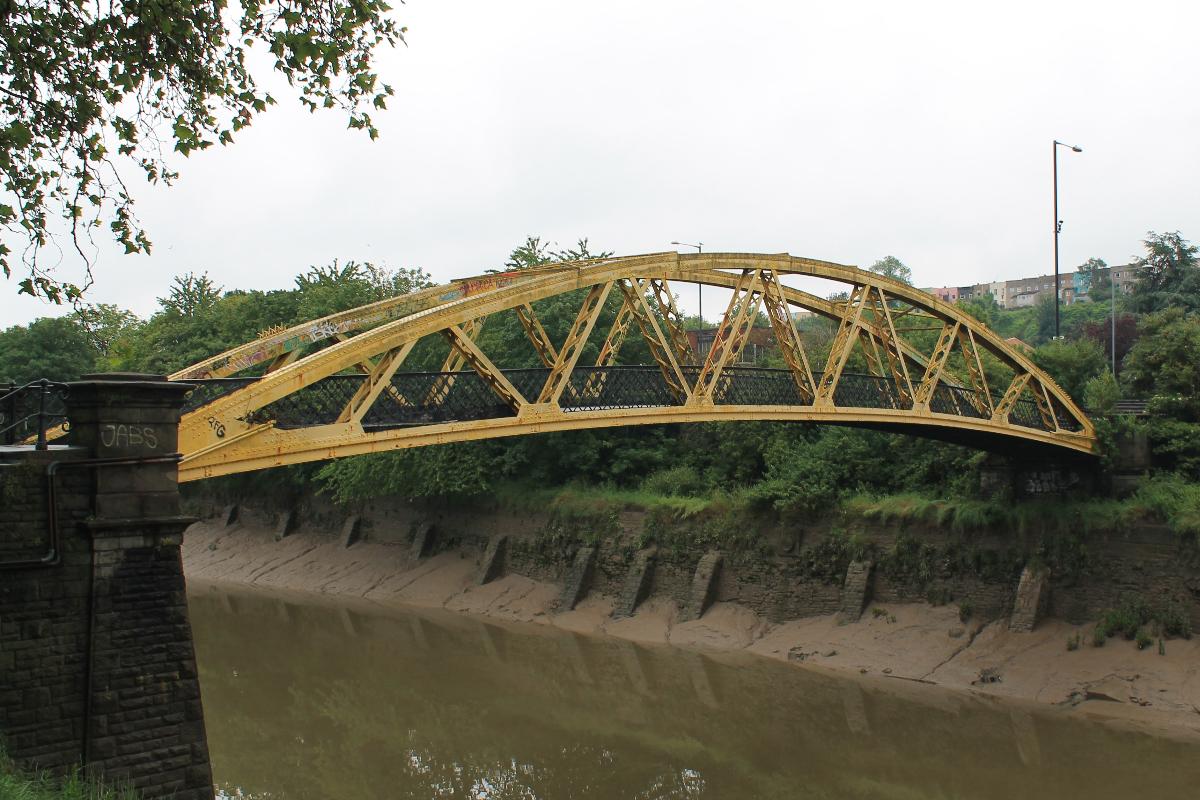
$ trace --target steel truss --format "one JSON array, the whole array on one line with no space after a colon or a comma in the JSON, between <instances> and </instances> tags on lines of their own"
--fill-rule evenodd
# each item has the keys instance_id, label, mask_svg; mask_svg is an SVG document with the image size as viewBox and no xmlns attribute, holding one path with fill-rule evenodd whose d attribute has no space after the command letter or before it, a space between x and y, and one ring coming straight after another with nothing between
<instances>
[{"instance_id":1,"label":"steel truss","mask_svg":"<svg viewBox=\"0 0 1200 800\"><path fill-rule=\"evenodd\" d=\"M799 420L939 432L974 442L1017 442L1095 454L1094 426L1066 393L1022 354L961 310L897 281L847 266L785 255L666 253L561 264L452 282L287 329L268 331L259 339L170 376L199 384L180 427L181 481L281 465L415 446L557 430L653 423L746 419ZM671 289L672 280L733 290L709 352L697 362ZM478 335L489 315L515 313L542 368L518 370L497 366L479 345ZM582 301L564 342L556 346L534 310L538 301L582 290ZM740 359L760 311L766 315L783 361L779 368L747 367ZM441 336L451 347L440 372L405 372L404 363L419 339ZM837 324L830 346L811 353L794 312L807 311ZM848 287L844 299L827 300L783 284L790 275L838 281ZM630 335L641 335L653 364L621 366L618 355ZM607 330L596 331L611 297L621 300ZM592 364L579 363L589 341L604 336ZM989 373L1005 390L989 387ZM248 370L261 377L231 378Z\"/></svg>"}]
</instances>

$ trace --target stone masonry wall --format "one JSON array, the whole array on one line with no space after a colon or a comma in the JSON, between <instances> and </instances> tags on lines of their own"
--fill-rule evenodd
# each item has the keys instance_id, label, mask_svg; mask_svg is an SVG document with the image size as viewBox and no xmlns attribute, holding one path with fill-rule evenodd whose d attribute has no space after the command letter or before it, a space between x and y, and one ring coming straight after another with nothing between
<instances>
[{"instance_id":1,"label":"stone masonry wall","mask_svg":"<svg viewBox=\"0 0 1200 800\"><path fill-rule=\"evenodd\" d=\"M599 546L591 592L619 597L636 552L647 545L645 513L626 511L594 526L584 523L565 526L549 512L520 512L463 505L421 508L393 498L379 498L349 509L339 509L321 496L290 503L298 512L300 530L335 533L348 513L357 513L368 540L406 544L422 522L437 525L436 552L465 546L483 552L490 535L509 535L505 569L535 579L561 583L579 547L589 543ZM987 620L1010 615L1022 566L1038 551L1042 539L1036 534L997 530L960 534L928 524L863 524L854 526L853 538L873 551L879 563L872 580L872 605L925 601L969 606L974 615ZM1053 558L1078 564L1073 570L1051 562L1048 614L1074 622L1092 621L1133 593L1155 606L1180 605L1191 615L1193 629L1200 631L1200 550L1162 526L1144 525L1122 532L1075 532L1058 538L1069 546ZM757 552L728 553L717 582L717 601L737 601L774 621L833 613L839 611L847 557L815 570L827 542L850 534L832 530L828 523L815 523L798 530L766 528L750 540L763 544ZM680 609L687 605L696 566L705 550L673 550L660 545L650 581L650 596L672 599ZM933 551L923 557L926 571L900 570L886 558L904 544ZM242 507L241 517L272 528L282 509ZM215 516L227 498L211 498L198 491L190 500L197 514Z\"/></svg>"},{"instance_id":2,"label":"stone masonry wall","mask_svg":"<svg viewBox=\"0 0 1200 800\"><path fill-rule=\"evenodd\" d=\"M78 470L63 470L58 476L58 518L65 532L59 565L4 567L12 562L39 559L49 550L46 466L53 461L74 461L86 455L82 450L27 451L23 458L14 457L12 448L0 448L0 575L0 732L11 755L48 768L64 768L80 762L83 737L84 693L90 557L87 538L73 534L90 511L88 474Z\"/></svg>"},{"instance_id":3,"label":"stone masonry wall","mask_svg":"<svg viewBox=\"0 0 1200 800\"><path fill-rule=\"evenodd\" d=\"M186 387L138 376L103 375L71 385L67 410L72 422L70 445L40 452L27 447L0 447L0 676L0 733L11 756L27 766L62 771L82 764L98 777L130 784L148 798L171 797L180 800L211 800L213 792L180 554L181 533L191 520L180 515L175 455L179 409ZM62 544L59 556L44 564L25 563L46 553L50 543L46 467L58 460L56 508Z\"/></svg>"}]
</instances>

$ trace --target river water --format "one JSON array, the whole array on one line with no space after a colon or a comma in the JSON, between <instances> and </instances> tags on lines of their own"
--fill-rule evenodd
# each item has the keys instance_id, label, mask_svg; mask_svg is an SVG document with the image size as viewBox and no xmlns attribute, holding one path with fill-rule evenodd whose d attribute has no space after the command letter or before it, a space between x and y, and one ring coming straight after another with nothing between
<instances>
[{"instance_id":1,"label":"river water","mask_svg":"<svg viewBox=\"0 0 1200 800\"><path fill-rule=\"evenodd\" d=\"M1069 715L1060 709L1038 709L975 698L901 681L865 681L836 677L744 654L708 654L567 633L542 625L511 626L449 613L345 604L197 586L190 601L214 777L224 798L304 799L485 798L557 800L561 798L1002 798L1006 799L1200 798L1200 742L1155 737Z\"/></svg>"}]
</instances>

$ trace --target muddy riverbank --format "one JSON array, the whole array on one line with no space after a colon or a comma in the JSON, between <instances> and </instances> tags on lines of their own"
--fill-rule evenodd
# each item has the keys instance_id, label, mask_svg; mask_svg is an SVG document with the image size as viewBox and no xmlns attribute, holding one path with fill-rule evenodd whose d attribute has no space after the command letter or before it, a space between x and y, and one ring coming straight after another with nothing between
<instances>
[{"instance_id":1,"label":"muddy riverbank","mask_svg":"<svg viewBox=\"0 0 1200 800\"><path fill-rule=\"evenodd\" d=\"M1077 624L1053 618L1043 620L1032 633L1009 632L1006 617L979 613L964 619L961 604L932 605L894 592L875 597L857 623L840 624L834 612L787 619L763 609L761 592L745 591L750 602L723 592L699 620L681 621L681 605L669 574L630 618L613 618L616 580L603 581L571 611L556 611L563 578L554 579L549 565L532 577L510 564L507 574L481 586L477 581L486 540L476 536L443 536L440 552L420 559L405 536L392 541L361 541L348 548L332 526L312 525L281 538L269 518L243 513L241 521L228 526L215 519L195 524L184 539L185 568L190 582L249 586L353 598L384 605L433 608L628 640L718 651L739 651L892 684L928 685L983 696L1016 699L1065 708L1069 714L1101 717L1155 730L1200 736L1200 641L1175 639L1141 650L1118 635L1101 647L1092 646L1092 623Z\"/></svg>"}]
</instances>

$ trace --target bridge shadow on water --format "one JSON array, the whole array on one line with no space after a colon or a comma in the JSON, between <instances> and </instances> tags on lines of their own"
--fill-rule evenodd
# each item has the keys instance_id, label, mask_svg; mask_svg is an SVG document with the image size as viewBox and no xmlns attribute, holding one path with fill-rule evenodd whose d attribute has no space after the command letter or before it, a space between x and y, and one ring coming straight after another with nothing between
<instances>
[{"instance_id":1,"label":"bridge shadow on water","mask_svg":"<svg viewBox=\"0 0 1200 800\"><path fill-rule=\"evenodd\" d=\"M1200 742L1158 738L1070 716L1059 709L1038 709L959 695L903 681L840 678L742 654L707 654L604 638L584 637L541 626L509 626L444 612L333 604L297 597L233 591L200 585L193 590L190 605L216 783L231 797L270 798L765 798L1060 798L1191 797L1200 774Z\"/></svg>"}]
</instances>

